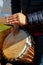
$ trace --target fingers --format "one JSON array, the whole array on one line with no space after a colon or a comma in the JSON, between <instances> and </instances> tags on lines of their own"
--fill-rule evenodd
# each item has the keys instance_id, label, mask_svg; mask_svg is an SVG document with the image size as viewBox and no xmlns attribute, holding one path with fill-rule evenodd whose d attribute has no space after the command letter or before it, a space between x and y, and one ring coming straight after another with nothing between
<instances>
[{"instance_id":1,"label":"fingers","mask_svg":"<svg viewBox=\"0 0 43 65\"><path fill-rule=\"evenodd\" d=\"M16 14L13 15L8 17L8 21L6 21L10 24L18 23L18 15Z\"/></svg>"},{"instance_id":2,"label":"fingers","mask_svg":"<svg viewBox=\"0 0 43 65\"><path fill-rule=\"evenodd\" d=\"M19 13L13 15L14 18L18 18L19 15L17 14Z\"/></svg>"}]
</instances>

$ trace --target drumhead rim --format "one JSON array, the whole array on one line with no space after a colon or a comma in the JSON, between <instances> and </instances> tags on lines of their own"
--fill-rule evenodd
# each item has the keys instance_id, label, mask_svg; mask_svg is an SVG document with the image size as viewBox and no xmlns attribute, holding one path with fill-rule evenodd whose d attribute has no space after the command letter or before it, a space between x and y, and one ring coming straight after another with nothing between
<instances>
[{"instance_id":1,"label":"drumhead rim","mask_svg":"<svg viewBox=\"0 0 43 65\"><path fill-rule=\"evenodd\" d=\"M29 40L28 42L28 36L26 39L26 43L22 51L21 52L18 56L20 58L22 58L25 53L26 53L27 49L28 49L32 46L30 42ZM14 59L17 60L17 59L18 58ZM30 36L29 35L29 37L30 37Z\"/></svg>"},{"instance_id":2,"label":"drumhead rim","mask_svg":"<svg viewBox=\"0 0 43 65\"><path fill-rule=\"evenodd\" d=\"M30 33L27 34L26 43L22 51L15 60L18 60L18 57L22 57L26 52L24 54L23 51L24 53L25 48L27 52L26 46L26 44L28 48L29 48L33 45L32 44L28 44L28 37L29 39L31 35L28 34ZM4 54L3 52L3 56L8 60L13 61L12 57L11 59L9 59L4 55ZM27 33L26 30L25 33ZM22 52L23 54L22 56ZM23 29L23 31L24 31L24 30ZM29 46L30 47L28 47L28 46Z\"/></svg>"}]
</instances>

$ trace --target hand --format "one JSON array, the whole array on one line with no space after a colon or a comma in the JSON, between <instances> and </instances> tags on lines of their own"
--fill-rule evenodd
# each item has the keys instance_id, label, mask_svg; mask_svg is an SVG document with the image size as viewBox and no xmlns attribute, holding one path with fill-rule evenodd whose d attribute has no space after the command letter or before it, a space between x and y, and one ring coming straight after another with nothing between
<instances>
[{"instance_id":1,"label":"hand","mask_svg":"<svg viewBox=\"0 0 43 65\"><path fill-rule=\"evenodd\" d=\"M15 24L16 23L20 25L21 26L26 25L26 16L24 14L20 13L15 13L17 14L14 14L8 17L8 20L9 24Z\"/></svg>"}]
</instances>

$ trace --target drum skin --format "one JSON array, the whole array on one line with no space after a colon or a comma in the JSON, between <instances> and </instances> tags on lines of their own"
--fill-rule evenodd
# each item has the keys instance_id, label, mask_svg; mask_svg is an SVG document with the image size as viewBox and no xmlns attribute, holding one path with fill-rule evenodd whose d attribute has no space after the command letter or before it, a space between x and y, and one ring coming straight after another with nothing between
<instances>
[{"instance_id":1,"label":"drum skin","mask_svg":"<svg viewBox=\"0 0 43 65\"><path fill-rule=\"evenodd\" d=\"M31 40L31 38L29 38L29 42L31 43L30 47L28 44L26 44L26 39L27 39L27 37L29 37L28 34L22 30L20 30L20 32L16 36L13 37L12 33L7 36L4 42L4 44L3 44L3 50L2 51L3 56L6 59L11 62L13 61L15 62L15 61L26 62L28 63L32 62L34 58L35 52L34 52L34 45L33 44L34 42ZM27 45L24 51L24 47L25 47L25 45ZM30 42L33 42L33 43ZM9 40L11 40L9 41ZM11 42L9 43L9 42ZM21 52L23 52L21 53ZM7 40L7 41L6 41ZM8 43L7 42L8 42ZM13 43L12 43L13 42ZM12 50L12 51L11 50ZM21 54L21 55L20 55Z\"/></svg>"}]
</instances>

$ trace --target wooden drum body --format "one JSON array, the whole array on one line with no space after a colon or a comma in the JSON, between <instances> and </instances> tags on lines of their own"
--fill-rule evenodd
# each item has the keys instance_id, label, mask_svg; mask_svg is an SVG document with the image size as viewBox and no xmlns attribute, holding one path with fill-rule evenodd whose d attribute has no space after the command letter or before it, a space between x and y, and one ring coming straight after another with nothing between
<instances>
[{"instance_id":1,"label":"wooden drum body","mask_svg":"<svg viewBox=\"0 0 43 65\"><path fill-rule=\"evenodd\" d=\"M7 60L12 61L21 61L32 62L34 58L34 44L33 46L34 41L32 40L31 35L27 34L25 31L21 30L15 35L14 36L12 31L6 38L3 45L3 52L2 50L3 54L3 55Z\"/></svg>"}]
</instances>

